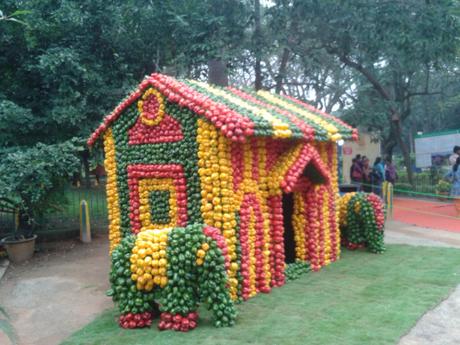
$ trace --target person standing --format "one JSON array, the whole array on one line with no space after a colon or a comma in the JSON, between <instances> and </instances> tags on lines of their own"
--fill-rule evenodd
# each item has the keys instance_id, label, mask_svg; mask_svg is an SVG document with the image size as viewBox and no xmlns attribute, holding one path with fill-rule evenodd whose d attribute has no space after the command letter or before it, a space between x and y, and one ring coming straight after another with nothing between
<instances>
[{"instance_id":1,"label":"person standing","mask_svg":"<svg viewBox=\"0 0 460 345\"><path fill-rule=\"evenodd\" d=\"M372 171L372 178L373 192L381 197L382 195L382 184L384 180L385 174L385 168L383 163L381 157L377 157L374 163Z\"/></svg>"},{"instance_id":2,"label":"person standing","mask_svg":"<svg viewBox=\"0 0 460 345\"><path fill-rule=\"evenodd\" d=\"M394 185L397 179L397 174L395 166L393 164L391 158L387 159L385 166L385 180L393 184Z\"/></svg>"},{"instance_id":3,"label":"person standing","mask_svg":"<svg viewBox=\"0 0 460 345\"><path fill-rule=\"evenodd\" d=\"M447 175L448 178L452 181L451 194L451 195L454 199L454 204L457 212L457 216L460 217L460 155L456 160L455 164L453 165L452 169Z\"/></svg>"},{"instance_id":4,"label":"person standing","mask_svg":"<svg viewBox=\"0 0 460 345\"><path fill-rule=\"evenodd\" d=\"M460 146L454 146L453 151L454 152L450 155L449 160L450 165L453 166L455 165L457 160L460 156Z\"/></svg>"},{"instance_id":5,"label":"person standing","mask_svg":"<svg viewBox=\"0 0 460 345\"><path fill-rule=\"evenodd\" d=\"M353 171L356 160L356 158L353 158L352 161L352 163L350 167L349 173L350 181L353 181Z\"/></svg>"},{"instance_id":6,"label":"person standing","mask_svg":"<svg viewBox=\"0 0 460 345\"><path fill-rule=\"evenodd\" d=\"M371 178L371 170L370 163L369 159L365 156L363 156L362 161L363 178L362 187L363 191L369 193L372 191Z\"/></svg>"},{"instance_id":7,"label":"person standing","mask_svg":"<svg viewBox=\"0 0 460 345\"><path fill-rule=\"evenodd\" d=\"M363 172L361 160L361 156L357 155L353 161L350 171L350 176L352 183L353 184L357 186L358 191L362 190L361 189L362 184L363 180Z\"/></svg>"}]
</instances>

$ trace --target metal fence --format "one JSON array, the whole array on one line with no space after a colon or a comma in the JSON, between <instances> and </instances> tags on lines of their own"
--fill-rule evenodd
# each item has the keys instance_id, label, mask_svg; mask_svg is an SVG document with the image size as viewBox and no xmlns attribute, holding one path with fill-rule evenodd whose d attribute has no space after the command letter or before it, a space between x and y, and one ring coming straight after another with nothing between
<instances>
[{"instance_id":1,"label":"metal fence","mask_svg":"<svg viewBox=\"0 0 460 345\"><path fill-rule=\"evenodd\" d=\"M89 188L79 187L70 187L65 190L65 203L57 210L45 215L38 229L37 233L60 233L78 231L80 226L80 202L85 199L88 204L92 232L102 232L106 231L108 222L107 217L107 207L105 187L103 184L98 186Z\"/></svg>"},{"instance_id":2,"label":"metal fence","mask_svg":"<svg viewBox=\"0 0 460 345\"><path fill-rule=\"evenodd\" d=\"M77 234L80 226L80 204L81 200L86 200L89 208L91 229L93 233L102 233L107 232L108 225L105 183L98 186L94 186L90 188L80 187L69 187L64 190L65 202L56 210L45 215L38 226L37 233L44 235L64 235ZM409 185L406 173L400 173L398 180L394 187L394 194L416 197L437 197L436 192L437 183L442 179L442 175L428 172L414 174L415 186ZM15 224L15 215L12 213L0 208L0 239L13 231Z\"/></svg>"},{"instance_id":3,"label":"metal fence","mask_svg":"<svg viewBox=\"0 0 460 345\"><path fill-rule=\"evenodd\" d=\"M410 185L406 172L398 172L398 179L395 185L395 194L409 194L414 196L419 193L433 194L433 197L437 192L439 180L443 180L445 174L443 172L435 171L426 171L419 173L413 173L413 179L414 185Z\"/></svg>"},{"instance_id":4,"label":"metal fence","mask_svg":"<svg viewBox=\"0 0 460 345\"><path fill-rule=\"evenodd\" d=\"M68 187L63 192L64 194L63 203L50 213L45 214L43 218L38 221L39 223L36 230L37 234L44 236L51 236L55 235L62 236L77 234L80 227L80 204L81 200L86 200L89 208L91 229L93 233L102 233L107 231L108 224L105 185L101 184L90 188L78 187ZM12 233L15 225L15 215L10 212L5 212L0 209L0 238L8 235Z\"/></svg>"},{"instance_id":5,"label":"metal fence","mask_svg":"<svg viewBox=\"0 0 460 345\"><path fill-rule=\"evenodd\" d=\"M15 219L15 214L11 212L4 210L0 210L0 239L12 233L15 225L16 220Z\"/></svg>"}]
</instances>

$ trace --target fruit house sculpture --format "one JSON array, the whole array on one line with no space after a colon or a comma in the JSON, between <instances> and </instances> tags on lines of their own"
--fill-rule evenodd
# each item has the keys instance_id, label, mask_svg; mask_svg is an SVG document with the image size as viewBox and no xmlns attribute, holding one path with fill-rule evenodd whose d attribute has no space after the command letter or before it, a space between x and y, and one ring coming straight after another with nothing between
<instances>
[{"instance_id":1,"label":"fruit house sculpture","mask_svg":"<svg viewBox=\"0 0 460 345\"><path fill-rule=\"evenodd\" d=\"M298 100L264 91L254 92L242 91L232 87L222 88L191 80L179 80L160 74L153 74L145 79L138 88L109 115L87 142L91 146L101 137L104 143L109 217L110 250L112 254L111 293L121 310L120 326L132 328L150 325L157 302L161 311L159 329L190 330L198 324L196 310L200 302L206 302L213 313L216 327L232 325L235 318L234 301L246 300L260 292L267 293L273 288L285 284L285 264L297 260L309 262L314 271L338 259L340 252L340 239L336 198L338 191L336 142L341 139L357 139L357 131L338 119Z\"/></svg>"}]
</instances>

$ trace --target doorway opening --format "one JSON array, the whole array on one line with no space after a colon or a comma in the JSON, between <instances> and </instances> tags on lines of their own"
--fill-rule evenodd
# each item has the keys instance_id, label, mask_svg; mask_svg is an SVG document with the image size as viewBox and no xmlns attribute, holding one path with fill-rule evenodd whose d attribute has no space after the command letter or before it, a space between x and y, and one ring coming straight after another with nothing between
<instances>
[{"instance_id":1,"label":"doorway opening","mask_svg":"<svg viewBox=\"0 0 460 345\"><path fill-rule=\"evenodd\" d=\"M283 193L282 198L283 220L284 234L283 232L284 244L285 263L291 263L295 262L296 257L295 248L296 248L294 235L293 222L294 202L293 197L293 193Z\"/></svg>"}]
</instances>

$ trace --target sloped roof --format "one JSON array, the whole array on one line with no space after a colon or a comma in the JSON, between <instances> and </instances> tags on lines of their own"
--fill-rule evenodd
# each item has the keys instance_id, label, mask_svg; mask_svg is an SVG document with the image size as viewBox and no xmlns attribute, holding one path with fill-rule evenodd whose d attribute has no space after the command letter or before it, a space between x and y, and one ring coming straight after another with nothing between
<instances>
[{"instance_id":1,"label":"sloped roof","mask_svg":"<svg viewBox=\"0 0 460 345\"><path fill-rule=\"evenodd\" d=\"M336 141L340 139L357 139L357 130L335 117L315 108L308 104L288 96L278 95L265 91L256 92L229 87L223 88L192 80L177 80L169 76L158 74L152 74L143 81L136 90L132 93L108 115L88 140L88 145L93 145L100 135L120 116L123 111L140 97L147 88L152 87L156 89L166 97L168 101L188 108L195 113L206 118L222 131L224 135L236 141L244 141L246 137L257 136L267 136L275 138L285 138L302 139L308 141Z\"/></svg>"}]
</instances>

